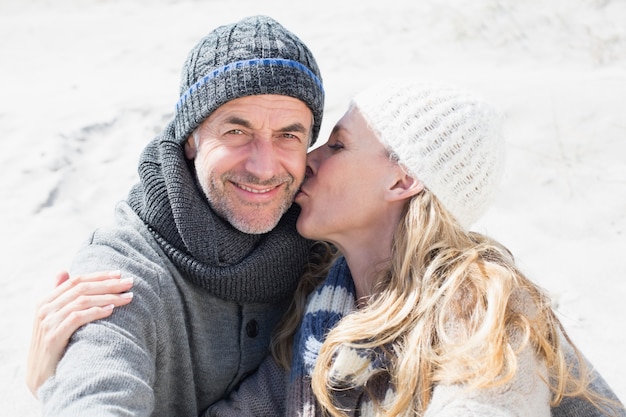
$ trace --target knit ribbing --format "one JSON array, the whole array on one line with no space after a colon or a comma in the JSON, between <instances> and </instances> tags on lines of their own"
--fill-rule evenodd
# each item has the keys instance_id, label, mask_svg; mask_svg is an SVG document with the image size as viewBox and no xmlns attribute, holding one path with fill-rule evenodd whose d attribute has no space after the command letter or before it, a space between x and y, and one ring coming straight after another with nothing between
<instances>
[{"instance_id":1,"label":"knit ribbing","mask_svg":"<svg viewBox=\"0 0 626 417\"><path fill-rule=\"evenodd\" d=\"M306 310L299 328L294 337L293 355L288 393L287 415L310 416L318 416L321 411L317 405L311 386L311 374L316 363L320 348L330 330L336 326L343 316L354 309L354 285L345 259L342 257L335 262L323 284L309 296Z\"/></svg>"},{"instance_id":2,"label":"knit ribbing","mask_svg":"<svg viewBox=\"0 0 626 417\"><path fill-rule=\"evenodd\" d=\"M312 143L316 141L321 125L324 103L324 91L320 72L317 64L309 48L296 36L270 17L264 16L252 16L235 23L218 27L198 42L189 54L183 68L180 89L180 98L175 109L176 136L180 143L184 142L196 127L216 109L227 102L245 96L269 94L283 95L299 99L309 107L313 116Z\"/></svg>"},{"instance_id":3,"label":"knit ribbing","mask_svg":"<svg viewBox=\"0 0 626 417\"><path fill-rule=\"evenodd\" d=\"M354 98L354 102L370 127L376 132L379 139L398 162L415 178L420 180L444 205L449 212L465 227L471 226L486 210L498 185L503 166L504 150L501 128L501 116L497 110L478 96L452 87L430 84L392 81L375 84Z\"/></svg>"}]
</instances>

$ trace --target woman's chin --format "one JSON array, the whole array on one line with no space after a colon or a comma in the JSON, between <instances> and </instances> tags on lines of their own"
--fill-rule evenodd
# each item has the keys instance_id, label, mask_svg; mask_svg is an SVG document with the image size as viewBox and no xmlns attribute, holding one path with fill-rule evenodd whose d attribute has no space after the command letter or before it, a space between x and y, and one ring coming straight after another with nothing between
<instances>
[{"instance_id":1,"label":"woman's chin","mask_svg":"<svg viewBox=\"0 0 626 417\"><path fill-rule=\"evenodd\" d=\"M308 239L318 239L313 232L314 228L310 226L310 221L308 221L308 216L302 212L301 212L296 224L296 228L299 234L304 237Z\"/></svg>"}]
</instances>

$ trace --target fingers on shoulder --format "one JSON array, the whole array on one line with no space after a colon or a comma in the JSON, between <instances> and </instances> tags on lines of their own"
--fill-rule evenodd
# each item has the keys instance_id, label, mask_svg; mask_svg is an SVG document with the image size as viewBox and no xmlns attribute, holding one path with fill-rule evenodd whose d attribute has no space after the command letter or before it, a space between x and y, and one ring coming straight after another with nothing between
<instances>
[{"instance_id":1,"label":"fingers on shoulder","mask_svg":"<svg viewBox=\"0 0 626 417\"><path fill-rule=\"evenodd\" d=\"M45 343L49 346L53 346L59 343L67 343L67 341L72 334L82 326L91 322L108 317L112 314L114 307L111 303L111 305L91 307L83 310L75 310L71 312L54 328L47 332L45 337L46 339Z\"/></svg>"}]
</instances>

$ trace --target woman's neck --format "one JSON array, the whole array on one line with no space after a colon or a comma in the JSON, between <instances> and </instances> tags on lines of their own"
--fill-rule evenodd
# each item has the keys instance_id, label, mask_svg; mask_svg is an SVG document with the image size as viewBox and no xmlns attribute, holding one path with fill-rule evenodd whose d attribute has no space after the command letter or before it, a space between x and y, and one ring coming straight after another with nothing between
<instances>
[{"instance_id":1,"label":"woman's neck","mask_svg":"<svg viewBox=\"0 0 626 417\"><path fill-rule=\"evenodd\" d=\"M340 250L345 258L351 273L355 286L357 302L366 301L372 295L381 273L389 268L393 241L398 225L401 220L405 201L390 203L382 210L376 220L363 227L344 232L341 236L336 236L333 242Z\"/></svg>"},{"instance_id":2,"label":"woman's neck","mask_svg":"<svg viewBox=\"0 0 626 417\"><path fill-rule=\"evenodd\" d=\"M355 286L357 301L362 300L367 300L372 294L378 278L381 272L388 268L391 254L392 234L385 237L377 235L375 239L368 240L361 243L357 242L352 242L347 245L338 245L345 258L351 273Z\"/></svg>"}]
</instances>

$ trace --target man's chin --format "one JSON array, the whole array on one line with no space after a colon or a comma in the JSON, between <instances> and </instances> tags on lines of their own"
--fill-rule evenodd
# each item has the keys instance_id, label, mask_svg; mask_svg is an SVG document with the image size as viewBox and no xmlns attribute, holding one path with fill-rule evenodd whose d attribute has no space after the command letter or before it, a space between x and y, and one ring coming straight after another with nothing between
<instances>
[{"instance_id":1,"label":"man's chin","mask_svg":"<svg viewBox=\"0 0 626 417\"><path fill-rule=\"evenodd\" d=\"M243 221L245 220L237 221L230 221L231 225L243 233L250 234L263 234L267 233L271 231L275 228L279 221L267 222L259 222L257 218L253 221Z\"/></svg>"},{"instance_id":2,"label":"man's chin","mask_svg":"<svg viewBox=\"0 0 626 417\"><path fill-rule=\"evenodd\" d=\"M273 230L278 224L280 220L288 208L284 210L273 210L268 213L263 213L263 210L257 209L249 211L242 215L228 218L228 220L234 228L242 232L248 234L264 234Z\"/></svg>"},{"instance_id":3,"label":"man's chin","mask_svg":"<svg viewBox=\"0 0 626 417\"><path fill-rule=\"evenodd\" d=\"M230 223L236 229L247 234L264 234L269 232L275 228L283 216L291 206L293 200L289 200L289 204L283 199L280 205L275 201L270 204L246 204L239 201L232 201L228 204L214 207L214 211L221 217Z\"/></svg>"}]
</instances>

